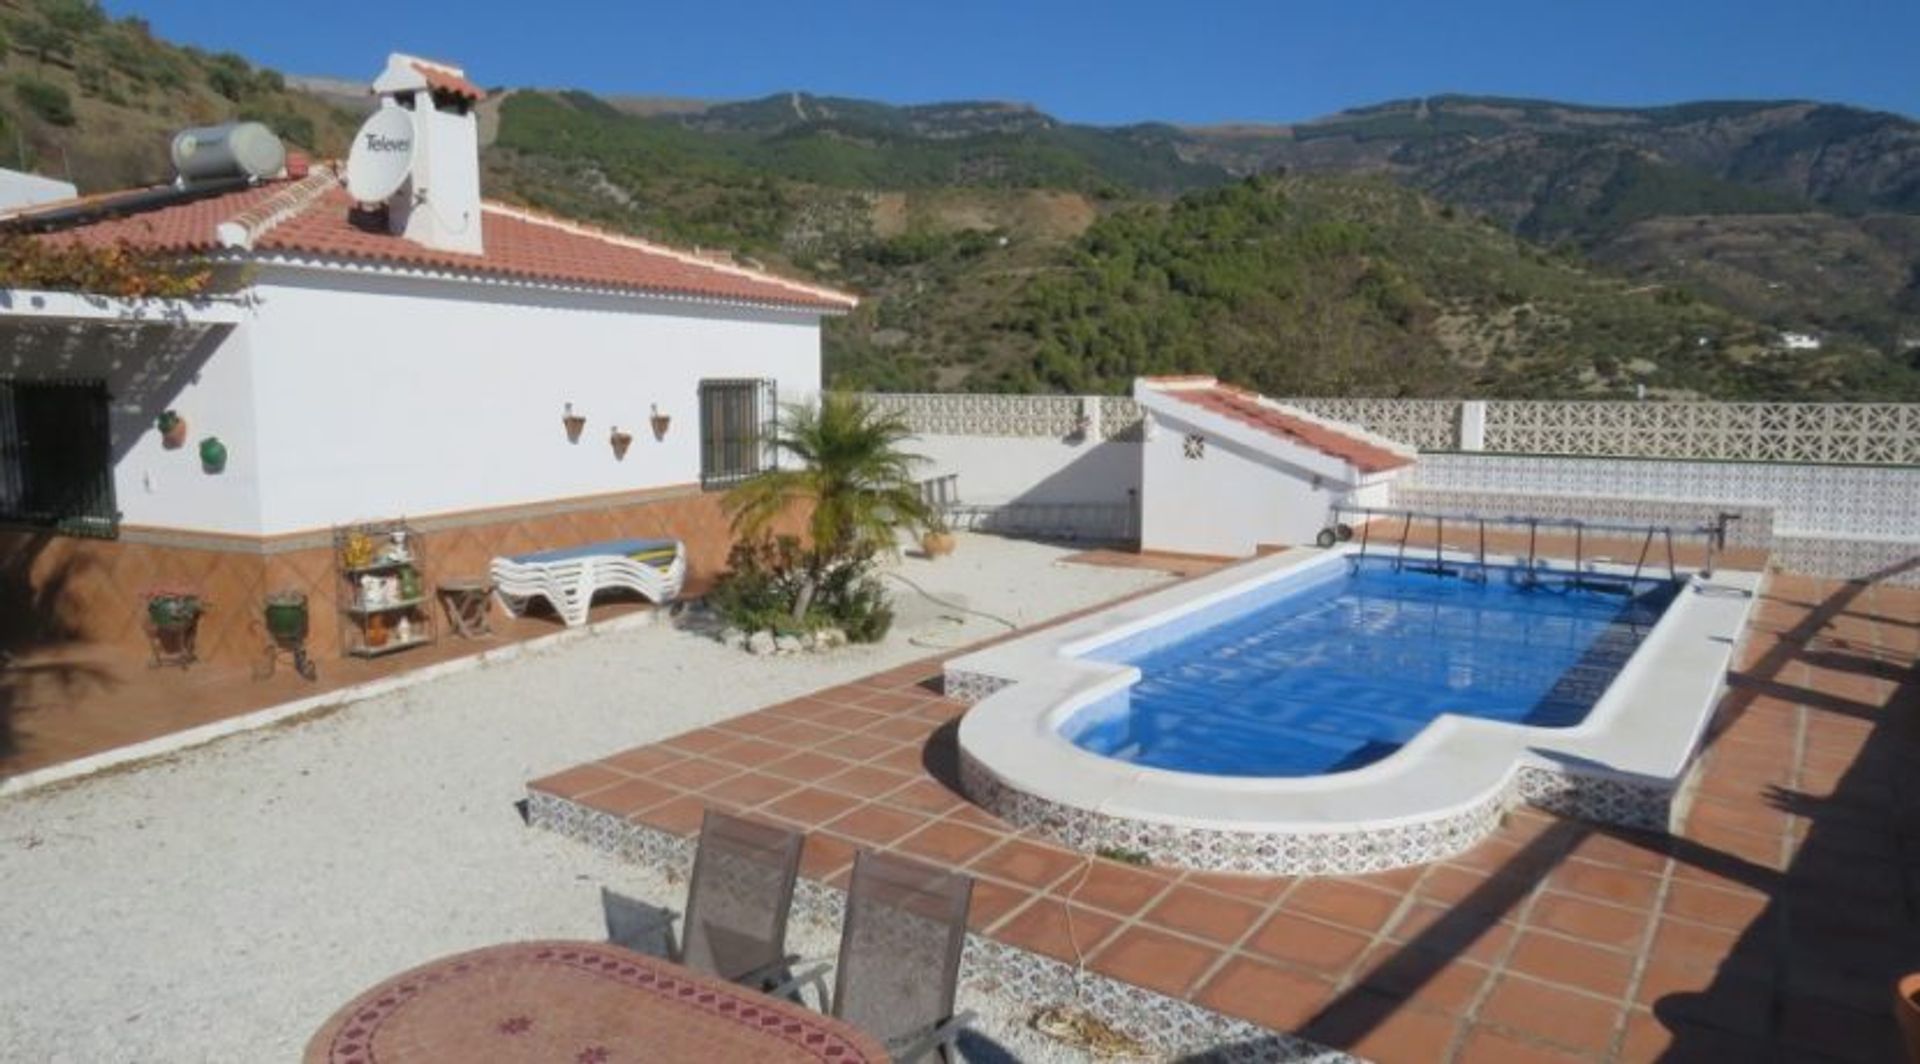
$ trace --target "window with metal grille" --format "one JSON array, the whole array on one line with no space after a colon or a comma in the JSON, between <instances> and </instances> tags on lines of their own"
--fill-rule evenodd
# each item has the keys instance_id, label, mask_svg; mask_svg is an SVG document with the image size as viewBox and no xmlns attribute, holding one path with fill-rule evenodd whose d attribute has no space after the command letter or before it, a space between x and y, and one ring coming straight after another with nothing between
<instances>
[{"instance_id":1,"label":"window with metal grille","mask_svg":"<svg viewBox=\"0 0 1920 1064\"><path fill-rule=\"evenodd\" d=\"M49 527L73 534L111 537L117 534L118 515L114 496L109 421L109 396L101 381L0 381L0 520Z\"/></svg>"},{"instance_id":2,"label":"window with metal grille","mask_svg":"<svg viewBox=\"0 0 1920 1064\"><path fill-rule=\"evenodd\" d=\"M699 382L699 395L702 486L708 488L733 484L778 465L772 442L777 411L775 381L760 379L713 379Z\"/></svg>"}]
</instances>

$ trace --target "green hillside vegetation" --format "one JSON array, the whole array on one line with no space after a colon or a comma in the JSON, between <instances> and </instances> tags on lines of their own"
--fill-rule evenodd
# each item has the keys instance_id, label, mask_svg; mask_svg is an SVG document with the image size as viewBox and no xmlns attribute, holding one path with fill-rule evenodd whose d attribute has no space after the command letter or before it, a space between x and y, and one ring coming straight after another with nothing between
<instances>
[{"instance_id":1,"label":"green hillside vegetation","mask_svg":"<svg viewBox=\"0 0 1920 1064\"><path fill-rule=\"evenodd\" d=\"M1089 230L1066 255L1065 269L1035 279L1005 325L1032 338L1030 359L1005 371L998 384L1018 390L1120 391L1138 374L1210 372L1277 394L1570 396L1631 394L1638 384L1662 393L1748 398L1831 398L1865 391L1920 399L1920 376L1888 366L1868 349L1831 349L1808 356L1769 350L1767 330L1671 289L1629 288L1388 183L1341 178L1256 179L1184 198L1167 208L1139 207L1113 214Z\"/></svg>"},{"instance_id":2,"label":"green hillside vegetation","mask_svg":"<svg viewBox=\"0 0 1920 1064\"><path fill-rule=\"evenodd\" d=\"M516 92L503 103L499 147L521 153L590 160L609 174L636 178L665 166L723 179L763 174L806 183L858 189L963 186L998 188L1069 188L1117 195L1120 189L1175 190L1218 183L1226 174L1213 166L1187 163L1150 126L1124 131L1027 121L989 122L964 104L912 110L851 101L808 102L814 98L779 97L682 116L645 116L628 113L585 93ZM922 131L938 123L934 136Z\"/></svg>"},{"instance_id":3,"label":"green hillside vegetation","mask_svg":"<svg viewBox=\"0 0 1920 1064\"><path fill-rule=\"evenodd\" d=\"M250 118L267 123L291 144L321 153L338 154L355 124L333 108L307 95L288 90L280 73L255 67L239 55L206 53L161 41L137 18L111 19L92 0L0 0L0 165L67 178L89 192L168 180L173 174L166 152L171 134L182 127Z\"/></svg>"}]
</instances>

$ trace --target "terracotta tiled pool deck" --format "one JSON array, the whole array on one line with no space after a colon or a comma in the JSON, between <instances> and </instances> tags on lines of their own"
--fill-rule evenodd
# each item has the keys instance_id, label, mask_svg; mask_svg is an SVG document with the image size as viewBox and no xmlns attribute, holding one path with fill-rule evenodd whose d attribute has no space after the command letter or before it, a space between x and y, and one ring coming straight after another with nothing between
<instances>
[{"instance_id":1,"label":"terracotta tiled pool deck","mask_svg":"<svg viewBox=\"0 0 1920 1064\"><path fill-rule=\"evenodd\" d=\"M1920 590L1774 577L1703 756L1691 807L1677 837L1648 835L1515 809L1495 837L1451 862L1350 878L1262 878L1138 868L1074 852L1013 829L972 806L955 792L955 727L966 706L941 698L938 658L904 666L536 780L531 788L672 833L690 835L708 805L806 829L805 875L840 885L858 846L901 851L977 877L971 922L985 936L1229 1015L1378 1060L1896 1060L1890 989L1896 973L1920 968L1920 851L1912 837L1920 822L1920 680Z\"/></svg>"}]
</instances>

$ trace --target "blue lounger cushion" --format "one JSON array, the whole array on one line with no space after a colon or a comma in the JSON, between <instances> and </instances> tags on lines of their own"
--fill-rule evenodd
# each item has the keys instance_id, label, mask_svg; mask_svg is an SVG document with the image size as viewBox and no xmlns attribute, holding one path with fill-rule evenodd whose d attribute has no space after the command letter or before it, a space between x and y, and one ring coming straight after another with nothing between
<instances>
[{"instance_id":1,"label":"blue lounger cushion","mask_svg":"<svg viewBox=\"0 0 1920 1064\"><path fill-rule=\"evenodd\" d=\"M669 562L678 549L677 541L670 539L648 539L632 538L609 541L511 556L511 561L522 564L538 564L601 556L621 556L649 562Z\"/></svg>"}]
</instances>

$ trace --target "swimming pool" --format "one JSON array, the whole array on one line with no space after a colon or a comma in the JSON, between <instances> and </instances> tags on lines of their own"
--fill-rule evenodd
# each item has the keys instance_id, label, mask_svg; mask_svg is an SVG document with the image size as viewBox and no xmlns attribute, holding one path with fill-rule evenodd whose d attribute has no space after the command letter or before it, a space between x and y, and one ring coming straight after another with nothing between
<instances>
[{"instance_id":1,"label":"swimming pool","mask_svg":"<svg viewBox=\"0 0 1920 1064\"><path fill-rule=\"evenodd\" d=\"M1353 770L1397 752L1442 713L1542 727L1568 727L1582 721L1673 600L1676 585L1667 581L1577 580L1564 573L1531 578L1520 568L1401 566L1386 558L1369 558L1288 591L1273 601L1249 604L1193 632L1163 632L1114 643L1087 655L1095 660L1132 665L1142 674L1123 707L1108 702L1069 719L1063 730L1081 749L1145 766L1229 776L1292 777Z\"/></svg>"},{"instance_id":2,"label":"swimming pool","mask_svg":"<svg viewBox=\"0 0 1920 1064\"><path fill-rule=\"evenodd\" d=\"M1267 874L1348 874L1422 864L1462 852L1490 834L1515 803L1643 830L1666 831L1765 575L1751 572L1694 573L1677 582L1636 581L1630 567L1597 561L1530 576L1519 559L1502 558L1479 583L1477 559L1451 554L1422 561L1456 574L1398 571L1350 546L1328 550L1297 549L1237 565L946 661L946 692L972 706L958 724L959 782L967 796L1002 819L1083 850L1128 852L1157 864Z\"/></svg>"}]
</instances>

